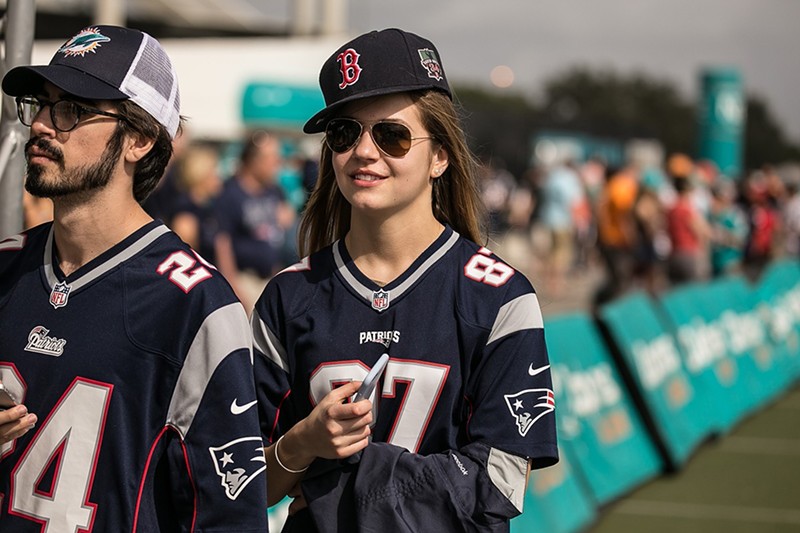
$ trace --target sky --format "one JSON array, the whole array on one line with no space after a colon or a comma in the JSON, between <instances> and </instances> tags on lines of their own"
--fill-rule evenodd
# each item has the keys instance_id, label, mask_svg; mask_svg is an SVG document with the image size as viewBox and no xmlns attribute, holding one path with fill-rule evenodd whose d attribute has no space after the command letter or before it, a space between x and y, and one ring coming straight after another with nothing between
<instances>
[{"instance_id":1,"label":"sky","mask_svg":"<svg viewBox=\"0 0 800 533\"><path fill-rule=\"evenodd\" d=\"M505 64L514 74L513 84L504 91L527 94L536 99L548 79L575 66L613 69L621 74L642 73L660 80L672 82L686 98L697 99L700 91L700 72L707 67L734 67L740 71L747 93L761 97L767 102L775 119L793 142L800 144L800 0L406 0L391 2L368 0L349 0L349 31L355 34L388 27L398 27L429 38L439 50L445 70L452 84L461 82L492 87L489 76L494 67Z\"/></svg>"}]
</instances>

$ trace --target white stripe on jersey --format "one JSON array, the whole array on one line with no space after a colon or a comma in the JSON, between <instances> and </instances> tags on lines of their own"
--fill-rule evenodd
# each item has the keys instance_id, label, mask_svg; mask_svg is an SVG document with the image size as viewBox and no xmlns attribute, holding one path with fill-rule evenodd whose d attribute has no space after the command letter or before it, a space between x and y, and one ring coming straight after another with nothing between
<instances>
[{"instance_id":1,"label":"white stripe on jersey","mask_svg":"<svg viewBox=\"0 0 800 533\"><path fill-rule=\"evenodd\" d=\"M206 318L191 344L176 384L167 415L166 423L176 428L183 439L191 427L196 412L208 385L217 368L228 355L237 350L246 349L250 352L251 364L253 359L251 344L243 344L241 340L251 337L246 312L241 304L236 302L216 310ZM217 332L229 332L229 335L209 335L210 331Z\"/></svg>"},{"instance_id":2,"label":"white stripe on jersey","mask_svg":"<svg viewBox=\"0 0 800 533\"><path fill-rule=\"evenodd\" d=\"M535 293L529 293L521 296L503 305L499 310L487 342L487 345L507 335L527 329L538 329L543 328L543 319L539 305L538 299Z\"/></svg>"},{"instance_id":3,"label":"white stripe on jersey","mask_svg":"<svg viewBox=\"0 0 800 533\"><path fill-rule=\"evenodd\" d=\"M501 451L495 448L491 448L487 462L487 471L492 482L495 486L514 506L519 512L523 512L523 506L528 468L528 459Z\"/></svg>"},{"instance_id":4,"label":"white stripe on jersey","mask_svg":"<svg viewBox=\"0 0 800 533\"><path fill-rule=\"evenodd\" d=\"M251 318L254 346L269 359L286 373L290 372L289 371L288 357L285 349L281 344L279 340L259 317L257 311L254 311Z\"/></svg>"}]
</instances>

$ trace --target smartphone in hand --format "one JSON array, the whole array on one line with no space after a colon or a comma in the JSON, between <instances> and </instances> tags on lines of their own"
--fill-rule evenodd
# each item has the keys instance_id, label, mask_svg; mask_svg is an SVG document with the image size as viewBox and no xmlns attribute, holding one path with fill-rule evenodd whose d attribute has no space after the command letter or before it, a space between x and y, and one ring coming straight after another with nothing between
<instances>
[{"instance_id":1,"label":"smartphone in hand","mask_svg":"<svg viewBox=\"0 0 800 533\"><path fill-rule=\"evenodd\" d=\"M0 382L0 410L4 410L9 409L17 405L18 401L11 392L7 390L2 382Z\"/></svg>"},{"instance_id":2,"label":"smartphone in hand","mask_svg":"<svg viewBox=\"0 0 800 533\"><path fill-rule=\"evenodd\" d=\"M389 355L385 352L379 359L369 372L363 381L353 400L355 402L369 398L374 390L389 360Z\"/></svg>"}]
</instances>

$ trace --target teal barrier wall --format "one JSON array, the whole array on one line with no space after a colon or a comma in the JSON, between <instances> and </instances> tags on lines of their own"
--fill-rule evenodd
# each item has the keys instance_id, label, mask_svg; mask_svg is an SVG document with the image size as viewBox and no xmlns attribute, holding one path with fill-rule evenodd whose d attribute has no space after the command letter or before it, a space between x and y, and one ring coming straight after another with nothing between
<instances>
[{"instance_id":1,"label":"teal barrier wall","mask_svg":"<svg viewBox=\"0 0 800 533\"><path fill-rule=\"evenodd\" d=\"M700 305L709 320L713 320L725 340L728 353L736 363L738 372L736 398L740 404L739 420L758 409L774 397L775 392L782 389L781 383L784 379L767 332L767 328L759 313L754 290L747 280L740 276L732 276L711 282L701 290Z\"/></svg>"},{"instance_id":2,"label":"teal barrier wall","mask_svg":"<svg viewBox=\"0 0 800 533\"><path fill-rule=\"evenodd\" d=\"M582 530L596 518L596 507L580 484L576 476L573 459L567 450L559 446L560 461L552 467L533 471L530 476L524 503L524 513L511 521L511 533L570 533Z\"/></svg>"},{"instance_id":3,"label":"teal barrier wall","mask_svg":"<svg viewBox=\"0 0 800 533\"><path fill-rule=\"evenodd\" d=\"M659 474L663 468L662 462L630 398L629 393L592 319L587 314L572 314L554 318L545 322L546 339L551 358L553 380L556 397L559 442L575 459L579 474L597 504L603 505Z\"/></svg>"},{"instance_id":4,"label":"teal barrier wall","mask_svg":"<svg viewBox=\"0 0 800 533\"><path fill-rule=\"evenodd\" d=\"M743 413L745 400L740 400L739 391L740 372L737 361L729 354L723 329L716 322L718 313L704 302L710 296L707 285L691 284L684 285L661 296L659 301L669 322L670 328L678 344L686 370L692 381L703 409L702 418L706 420L712 431L716 433L725 433L739 420Z\"/></svg>"},{"instance_id":5,"label":"teal barrier wall","mask_svg":"<svg viewBox=\"0 0 800 533\"><path fill-rule=\"evenodd\" d=\"M800 377L800 267L796 261L779 261L770 265L760 278L754 290L756 303L760 318L766 327L780 376L780 390L784 389Z\"/></svg>"},{"instance_id":6,"label":"teal barrier wall","mask_svg":"<svg viewBox=\"0 0 800 533\"><path fill-rule=\"evenodd\" d=\"M711 433L712 421L707 419L703 401L688 374L673 336L649 296L642 293L635 293L605 305L600 310L600 316L607 327L633 379L649 415L655 424L660 438L667 452L671 467L677 467L683 464L703 438Z\"/></svg>"}]
</instances>

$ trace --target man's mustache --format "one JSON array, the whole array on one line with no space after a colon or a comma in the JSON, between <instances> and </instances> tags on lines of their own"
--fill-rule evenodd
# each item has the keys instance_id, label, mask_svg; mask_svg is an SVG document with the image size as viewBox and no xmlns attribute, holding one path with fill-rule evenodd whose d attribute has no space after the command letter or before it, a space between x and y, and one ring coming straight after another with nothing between
<instances>
[{"instance_id":1,"label":"man's mustache","mask_svg":"<svg viewBox=\"0 0 800 533\"><path fill-rule=\"evenodd\" d=\"M53 159L60 164L63 160L63 154L60 149L52 145L46 140L42 138L37 138L35 137L28 140L25 145L25 151L26 157L30 158L30 149L35 146L37 148L45 155Z\"/></svg>"}]
</instances>

